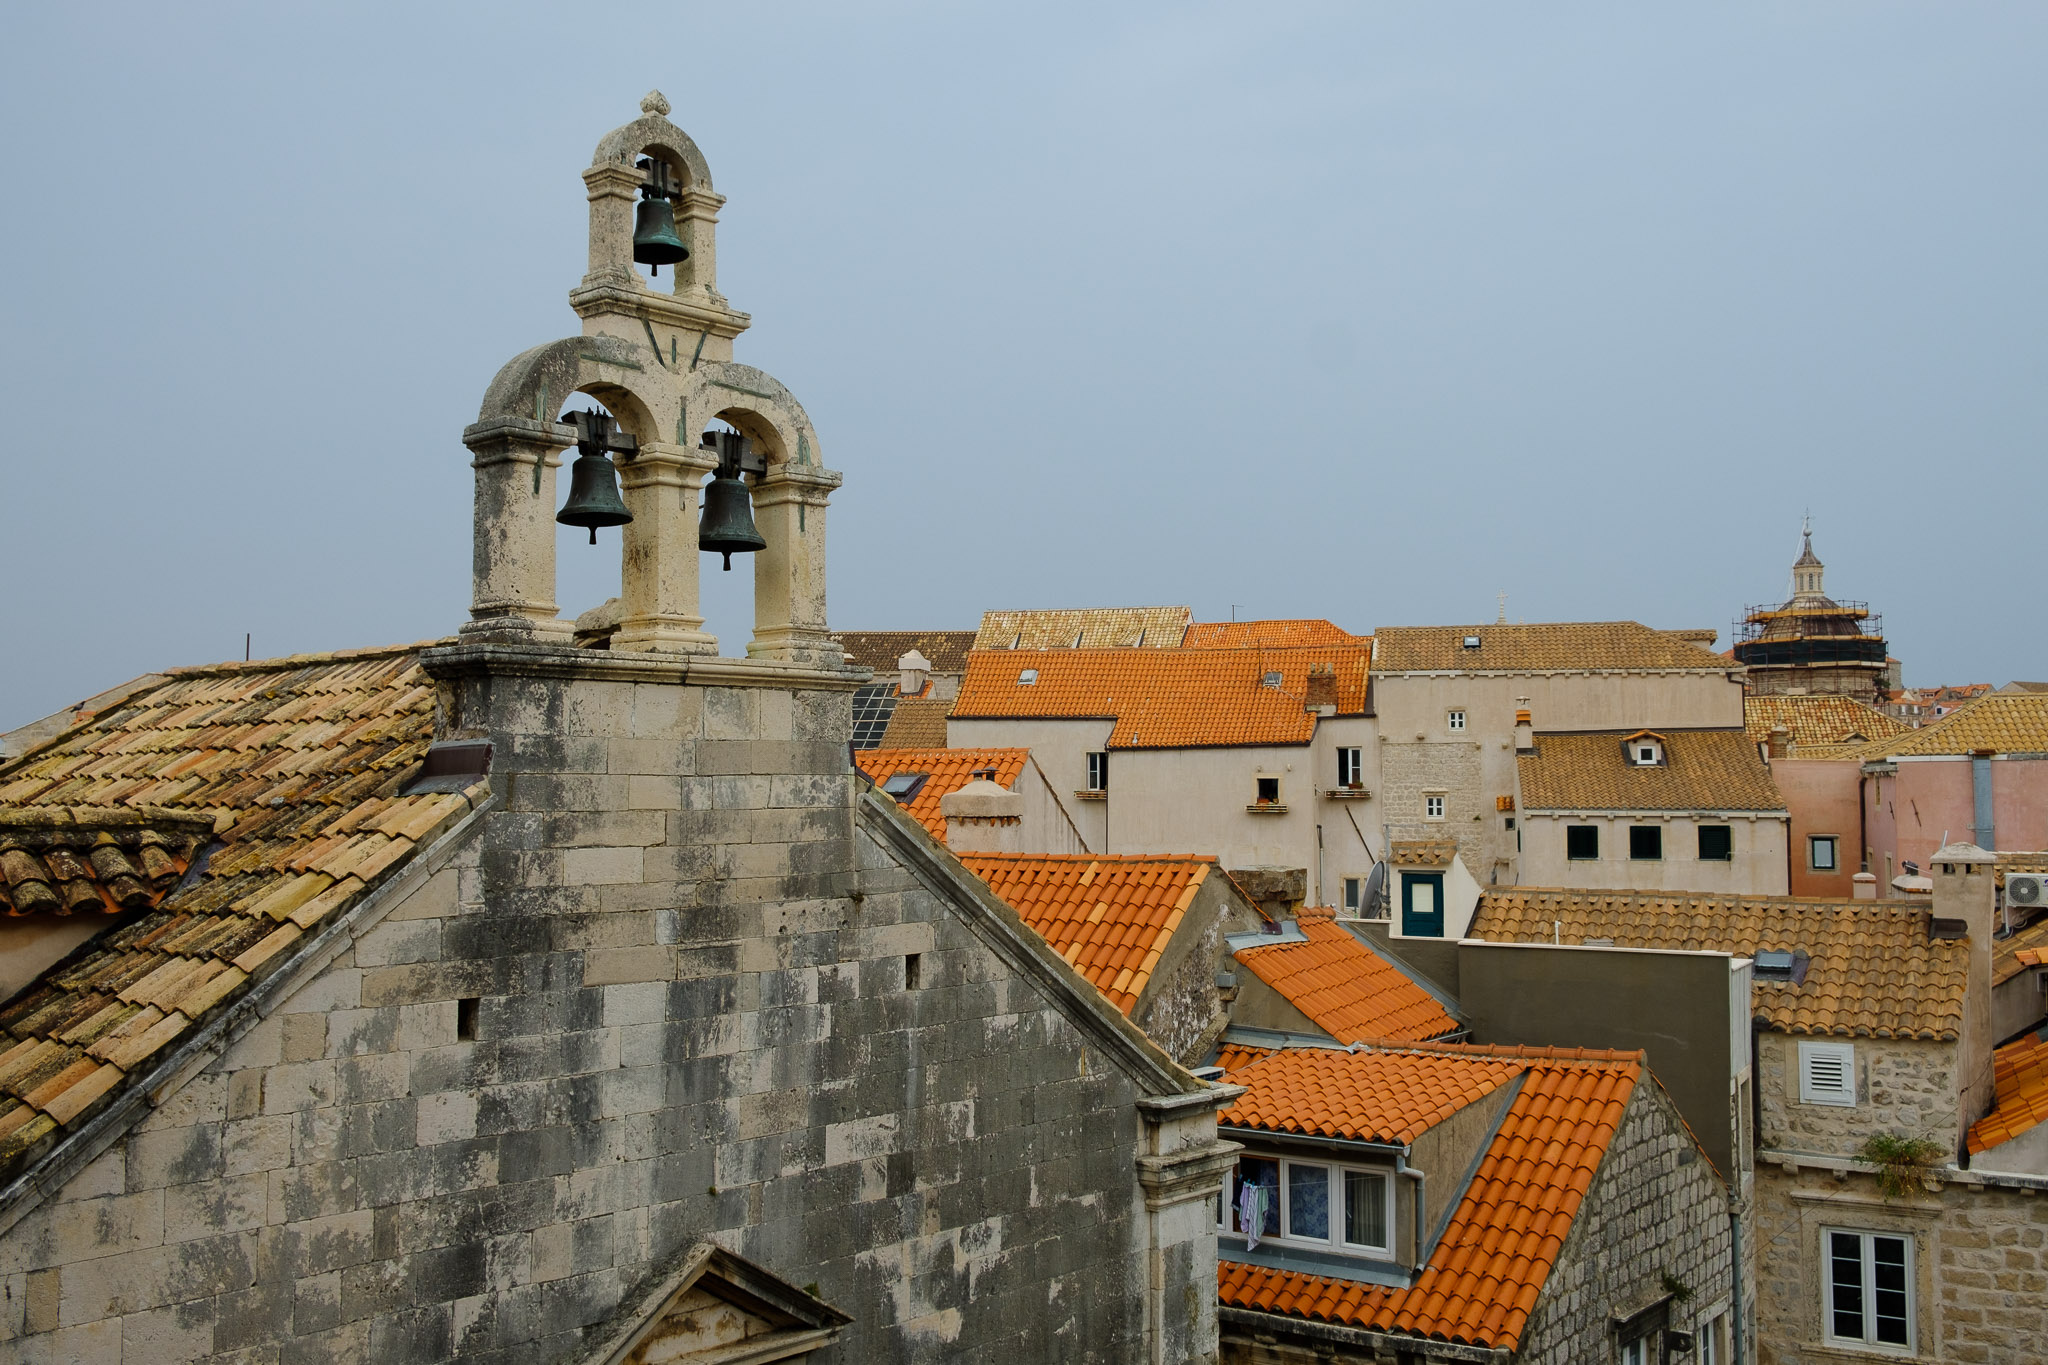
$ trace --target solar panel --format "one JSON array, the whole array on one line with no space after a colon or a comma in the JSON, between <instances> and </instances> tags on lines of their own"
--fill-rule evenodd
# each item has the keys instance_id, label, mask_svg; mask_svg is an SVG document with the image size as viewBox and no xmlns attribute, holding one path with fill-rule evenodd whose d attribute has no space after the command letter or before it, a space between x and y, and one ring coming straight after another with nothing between
<instances>
[{"instance_id":1,"label":"solar panel","mask_svg":"<svg viewBox=\"0 0 2048 1365\"><path fill-rule=\"evenodd\" d=\"M893 714L897 698L896 683L892 681L863 685L855 691L853 699L853 724L852 741L855 750L871 750L879 747Z\"/></svg>"}]
</instances>

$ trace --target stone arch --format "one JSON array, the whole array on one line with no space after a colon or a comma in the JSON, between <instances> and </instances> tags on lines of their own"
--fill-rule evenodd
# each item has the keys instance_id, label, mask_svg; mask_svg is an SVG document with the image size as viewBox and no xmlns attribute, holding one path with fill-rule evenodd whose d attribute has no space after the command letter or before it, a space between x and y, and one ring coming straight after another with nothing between
<instances>
[{"instance_id":1,"label":"stone arch","mask_svg":"<svg viewBox=\"0 0 2048 1365\"><path fill-rule=\"evenodd\" d=\"M780 466L818 466L822 461L815 429L800 403L779 380L756 367L730 362L709 362L687 374L680 396L682 410L678 417L688 425L690 442L711 420L724 420L751 439L770 465L770 477L777 475Z\"/></svg>"},{"instance_id":2,"label":"stone arch","mask_svg":"<svg viewBox=\"0 0 2048 1365\"><path fill-rule=\"evenodd\" d=\"M665 117L668 106L665 99L650 107L659 96L652 95L642 103L643 117L608 133L598 144L591 161L592 168L620 164L631 166L639 157L654 153L683 173L685 189L715 192L707 162L692 138Z\"/></svg>"}]
</instances>

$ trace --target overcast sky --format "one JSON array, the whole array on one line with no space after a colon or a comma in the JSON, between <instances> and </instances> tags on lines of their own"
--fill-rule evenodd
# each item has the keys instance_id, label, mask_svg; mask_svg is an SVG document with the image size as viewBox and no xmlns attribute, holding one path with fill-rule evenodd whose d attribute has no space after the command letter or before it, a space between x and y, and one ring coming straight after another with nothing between
<instances>
[{"instance_id":1,"label":"overcast sky","mask_svg":"<svg viewBox=\"0 0 2048 1365\"><path fill-rule=\"evenodd\" d=\"M2048 677L2048 383L2047 6L1779 2L1763 5L442 5L13 5L0 118L8 210L0 219L0 396L11 424L0 503L0 730L165 665L316 650L444 636L465 619L471 482L460 433L505 359L578 327L564 297L585 268L583 169L596 142L659 86L729 197L719 235L721 288L756 321L737 349L799 394L845 484L832 503L831 622L839 628L973 627L983 608L1188 603L1199 618L1324 615L1348 627L1493 620L1502 589L1512 618L1728 628L1745 604L1782 598L1808 508L1833 594L1871 602L1914 684ZM617 533L592 550L564 537L560 600L571 615L617 590ZM711 627L742 652L748 574L708 574Z\"/></svg>"}]
</instances>

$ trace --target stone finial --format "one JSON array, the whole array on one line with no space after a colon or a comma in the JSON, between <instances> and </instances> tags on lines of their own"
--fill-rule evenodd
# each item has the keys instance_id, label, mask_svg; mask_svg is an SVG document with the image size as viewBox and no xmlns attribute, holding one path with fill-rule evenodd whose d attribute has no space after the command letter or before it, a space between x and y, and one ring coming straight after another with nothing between
<instances>
[{"instance_id":1,"label":"stone finial","mask_svg":"<svg viewBox=\"0 0 2048 1365\"><path fill-rule=\"evenodd\" d=\"M669 102L659 89L650 91L640 102L640 108L644 114L666 117L672 111Z\"/></svg>"}]
</instances>

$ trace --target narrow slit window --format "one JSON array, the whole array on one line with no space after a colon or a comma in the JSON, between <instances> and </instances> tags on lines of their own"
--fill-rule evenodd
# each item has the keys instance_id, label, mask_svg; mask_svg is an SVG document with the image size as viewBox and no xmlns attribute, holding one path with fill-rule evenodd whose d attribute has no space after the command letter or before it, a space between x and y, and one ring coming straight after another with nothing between
<instances>
[{"instance_id":1,"label":"narrow slit window","mask_svg":"<svg viewBox=\"0 0 2048 1365\"><path fill-rule=\"evenodd\" d=\"M1087 765L1086 789L1090 791L1106 791L1108 782L1108 753L1104 751L1094 751L1086 754Z\"/></svg>"},{"instance_id":2,"label":"narrow slit window","mask_svg":"<svg viewBox=\"0 0 2048 1365\"><path fill-rule=\"evenodd\" d=\"M905 989L910 990L921 989L922 979L922 969L921 954L913 953L905 956L904 963L905 973Z\"/></svg>"},{"instance_id":3,"label":"narrow slit window","mask_svg":"<svg viewBox=\"0 0 2048 1365\"><path fill-rule=\"evenodd\" d=\"M480 1013L480 998L464 998L457 1001L456 1032L458 1041L475 1041L478 1037L478 1028Z\"/></svg>"}]
</instances>

